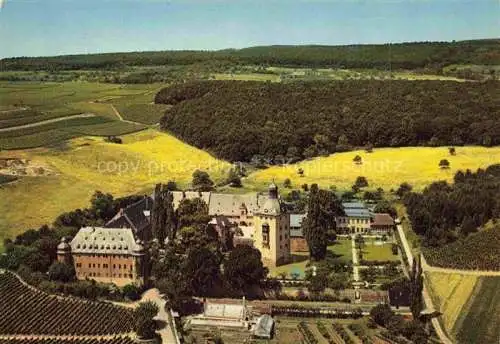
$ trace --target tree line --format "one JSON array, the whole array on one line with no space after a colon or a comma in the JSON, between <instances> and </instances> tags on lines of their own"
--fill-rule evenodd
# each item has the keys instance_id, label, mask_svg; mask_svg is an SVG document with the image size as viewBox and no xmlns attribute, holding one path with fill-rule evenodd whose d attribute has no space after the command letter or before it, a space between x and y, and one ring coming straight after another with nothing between
<instances>
[{"instance_id":1,"label":"tree line","mask_svg":"<svg viewBox=\"0 0 500 344\"><path fill-rule=\"evenodd\" d=\"M284 84L236 81L203 81L181 84L163 89L156 95L155 102L173 105L161 120L161 128L174 134L190 144L209 151L221 158L233 161L251 161L258 165L273 163L278 164L363 147L371 150L375 147L394 147L426 145L430 146L471 144L491 146L500 144L500 86L497 82L474 83L463 83L436 81L391 81L299 82Z\"/></svg>"},{"instance_id":2,"label":"tree line","mask_svg":"<svg viewBox=\"0 0 500 344\"><path fill-rule=\"evenodd\" d=\"M406 69L439 69L443 66L454 64L468 64L491 65L500 64L500 45L498 39L487 39L452 42L422 42L370 45L352 45L338 46L308 45L304 46L282 45L253 47L241 49L229 49L214 51L156 51L55 56L51 57L25 57L7 58L0 60L0 71L17 70L26 71L43 70L119 69L130 66L177 65L204 64L202 63L232 65L245 64L320 67L349 68Z\"/></svg>"},{"instance_id":3,"label":"tree line","mask_svg":"<svg viewBox=\"0 0 500 344\"><path fill-rule=\"evenodd\" d=\"M497 221L500 217L500 200L498 196L500 189L500 165L496 164L484 169L479 169L475 172L467 171L458 171L454 177L454 184L449 184L445 181L435 182L424 189L422 193L406 192L403 196L403 201L407 208L408 215L414 231L423 238L423 244L427 246L438 247L464 237L477 231L479 227L486 225L490 221Z\"/></svg>"}]
</instances>

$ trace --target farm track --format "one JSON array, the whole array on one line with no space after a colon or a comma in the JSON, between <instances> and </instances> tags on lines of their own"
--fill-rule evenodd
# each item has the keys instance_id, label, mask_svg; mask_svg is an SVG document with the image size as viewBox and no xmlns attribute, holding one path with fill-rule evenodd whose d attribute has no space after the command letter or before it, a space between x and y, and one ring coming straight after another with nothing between
<instances>
[{"instance_id":1,"label":"farm track","mask_svg":"<svg viewBox=\"0 0 500 344\"><path fill-rule=\"evenodd\" d=\"M16 126L4 128L0 128L0 132L4 132L17 130L34 127L57 122L64 121L77 118L86 118L95 117L96 115L89 113L82 113L84 114L73 115L64 117L60 117L42 121L38 122L32 123Z\"/></svg>"}]
</instances>

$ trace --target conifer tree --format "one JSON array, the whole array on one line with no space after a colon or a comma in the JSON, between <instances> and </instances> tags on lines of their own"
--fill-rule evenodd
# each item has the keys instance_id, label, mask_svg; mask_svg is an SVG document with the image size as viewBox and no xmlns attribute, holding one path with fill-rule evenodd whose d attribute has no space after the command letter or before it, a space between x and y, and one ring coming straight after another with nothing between
<instances>
[{"instance_id":1,"label":"conifer tree","mask_svg":"<svg viewBox=\"0 0 500 344\"><path fill-rule=\"evenodd\" d=\"M423 300L422 294L423 288L423 279L422 272L421 259L419 255L417 259L413 259L412 269L409 274L410 284L410 307L414 320L418 320L422 310Z\"/></svg>"}]
</instances>

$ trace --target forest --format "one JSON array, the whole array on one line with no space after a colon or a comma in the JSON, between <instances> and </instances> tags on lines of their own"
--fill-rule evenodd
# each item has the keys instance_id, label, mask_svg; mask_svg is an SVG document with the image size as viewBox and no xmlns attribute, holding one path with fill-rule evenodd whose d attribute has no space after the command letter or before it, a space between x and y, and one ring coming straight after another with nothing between
<instances>
[{"instance_id":1,"label":"forest","mask_svg":"<svg viewBox=\"0 0 500 344\"><path fill-rule=\"evenodd\" d=\"M469 170L456 172L453 185L443 181L432 183L421 193L410 192L402 196L414 231L422 237L424 246L433 247L439 247L451 242L468 237L472 233L477 232L479 228L500 219L500 200L498 196L500 189L500 163L484 169L479 169L474 173ZM483 236L475 236L474 239L468 240L471 248ZM452 250L463 250L463 244L456 244ZM476 249L477 256L483 256L484 252ZM498 231L498 225L495 229L490 231ZM491 243L498 246L498 242ZM472 249L468 253L472 255Z\"/></svg>"},{"instance_id":2,"label":"forest","mask_svg":"<svg viewBox=\"0 0 500 344\"><path fill-rule=\"evenodd\" d=\"M181 84L161 90L155 97L155 103L175 105L161 119L161 129L168 131L190 144L210 152L220 158L232 161L262 160L271 163L282 163L364 147L381 147L463 145L467 144L491 146L500 144L500 88L497 82L463 83L436 81L364 81L271 83L236 81L204 81Z\"/></svg>"},{"instance_id":3,"label":"forest","mask_svg":"<svg viewBox=\"0 0 500 344\"><path fill-rule=\"evenodd\" d=\"M25 57L7 58L0 60L0 71L76 70L94 69L118 69L129 66L189 65L194 64L227 65L250 64L265 65L321 67L343 68L408 69L419 69L438 70L446 65L457 64L500 65L500 39L486 39L454 42L424 42L370 45L324 46L319 45L293 46L282 45L253 47L241 49L229 49L214 51L160 51L57 56L51 57Z\"/></svg>"}]
</instances>

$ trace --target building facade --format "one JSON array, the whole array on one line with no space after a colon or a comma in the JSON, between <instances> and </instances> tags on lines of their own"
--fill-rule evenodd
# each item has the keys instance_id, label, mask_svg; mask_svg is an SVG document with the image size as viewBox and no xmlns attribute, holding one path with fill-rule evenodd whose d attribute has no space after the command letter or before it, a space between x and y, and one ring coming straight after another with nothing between
<instances>
[{"instance_id":1,"label":"building facade","mask_svg":"<svg viewBox=\"0 0 500 344\"><path fill-rule=\"evenodd\" d=\"M359 202L346 202L342 204L345 212L345 216L340 216L336 218L336 223L337 229L339 233L350 234L358 234L369 233L371 227L371 223L372 217L369 211L363 203Z\"/></svg>"},{"instance_id":2,"label":"building facade","mask_svg":"<svg viewBox=\"0 0 500 344\"><path fill-rule=\"evenodd\" d=\"M308 252L309 248L303 232L302 223L306 216L306 214L290 214L290 243L292 252Z\"/></svg>"},{"instance_id":3,"label":"building facade","mask_svg":"<svg viewBox=\"0 0 500 344\"><path fill-rule=\"evenodd\" d=\"M178 191L172 192L175 210L183 199L189 199L200 198L208 205L209 215L213 217L212 222L218 226L221 222L216 219L224 218L231 227L234 234L234 243L251 244L261 252L263 263L268 266L274 266L283 264L289 261L290 257L290 214L284 210L279 197L278 187L273 183L269 186L267 194L254 193L241 195L224 194L209 192L188 192ZM219 228L218 232L223 230Z\"/></svg>"},{"instance_id":4,"label":"building facade","mask_svg":"<svg viewBox=\"0 0 500 344\"><path fill-rule=\"evenodd\" d=\"M64 237L58 248L58 260L73 264L76 272L77 279L83 280L87 279L94 280L101 283L113 283L119 286L123 286L129 284L135 284L140 285L144 284L147 278L147 256L145 248L140 240L136 240L133 232L131 228L114 228L92 227L85 227L80 229L69 245Z\"/></svg>"}]
</instances>

